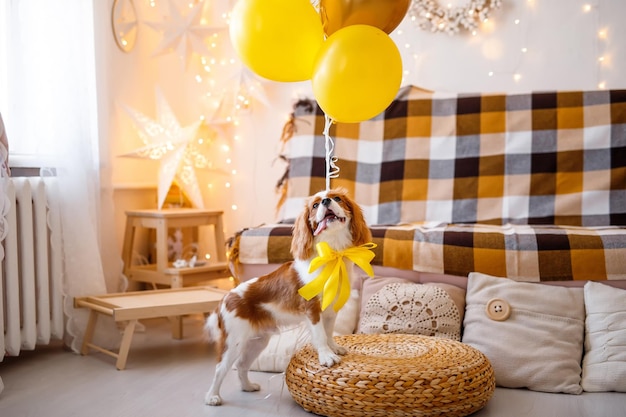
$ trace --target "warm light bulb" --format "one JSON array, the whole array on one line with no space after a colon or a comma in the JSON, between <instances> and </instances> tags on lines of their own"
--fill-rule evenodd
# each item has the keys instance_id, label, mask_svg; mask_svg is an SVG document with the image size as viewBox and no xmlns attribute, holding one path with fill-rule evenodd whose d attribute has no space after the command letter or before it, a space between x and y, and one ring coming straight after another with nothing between
<instances>
[{"instance_id":1,"label":"warm light bulb","mask_svg":"<svg viewBox=\"0 0 626 417\"><path fill-rule=\"evenodd\" d=\"M513 75L513 78L515 82L516 82L520 81L521 77L521 74L517 73Z\"/></svg>"},{"instance_id":2,"label":"warm light bulb","mask_svg":"<svg viewBox=\"0 0 626 417\"><path fill-rule=\"evenodd\" d=\"M587 4L583 5L583 12L585 12L586 13L591 11L592 7L590 4Z\"/></svg>"}]
</instances>

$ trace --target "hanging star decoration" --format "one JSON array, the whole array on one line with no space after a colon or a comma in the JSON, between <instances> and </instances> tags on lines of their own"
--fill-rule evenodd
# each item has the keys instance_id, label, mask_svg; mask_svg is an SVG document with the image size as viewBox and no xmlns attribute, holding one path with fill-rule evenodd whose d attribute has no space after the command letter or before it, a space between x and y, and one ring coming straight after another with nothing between
<instances>
[{"instance_id":1,"label":"hanging star decoration","mask_svg":"<svg viewBox=\"0 0 626 417\"><path fill-rule=\"evenodd\" d=\"M248 68L242 66L241 73L235 76L235 86L234 90L236 95L236 111L247 110L250 106L252 101L255 101L269 108L270 103L262 84Z\"/></svg>"},{"instance_id":2,"label":"hanging star decoration","mask_svg":"<svg viewBox=\"0 0 626 417\"><path fill-rule=\"evenodd\" d=\"M223 120L232 120L245 113L250 112L255 103L259 103L264 106L269 107L270 103L262 83L256 77L249 69L242 67L240 72L238 72L229 78L227 82L227 87L220 93L215 114L218 117Z\"/></svg>"},{"instance_id":3,"label":"hanging star decoration","mask_svg":"<svg viewBox=\"0 0 626 417\"><path fill-rule=\"evenodd\" d=\"M218 134L204 122L199 120L187 126L182 127L176 118L161 91L157 88L156 95L157 112L156 121L136 110L123 106L133 121L145 146L120 156L156 160L160 160L160 166L158 180L158 209L162 208L168 192L173 182L176 182L195 207L204 208L202 194L198 182L196 169L204 169L217 171L208 156L213 140Z\"/></svg>"},{"instance_id":4,"label":"hanging star decoration","mask_svg":"<svg viewBox=\"0 0 626 417\"><path fill-rule=\"evenodd\" d=\"M175 4L174 0L169 0L169 15L160 22L144 22L151 28L163 34L161 41L152 55L157 56L172 52L174 51L187 69L193 52L201 56L212 56L204 41L209 36L226 29L226 26L211 26L206 24L202 18L202 13L204 6L204 0L202 0L191 6L189 12L183 16Z\"/></svg>"}]
</instances>

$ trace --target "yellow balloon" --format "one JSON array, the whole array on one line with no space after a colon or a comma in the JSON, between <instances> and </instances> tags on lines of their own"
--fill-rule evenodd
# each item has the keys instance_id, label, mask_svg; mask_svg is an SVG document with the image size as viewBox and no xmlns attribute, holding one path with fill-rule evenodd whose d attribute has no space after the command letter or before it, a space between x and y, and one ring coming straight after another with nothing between
<instances>
[{"instance_id":1,"label":"yellow balloon","mask_svg":"<svg viewBox=\"0 0 626 417\"><path fill-rule=\"evenodd\" d=\"M343 27L356 24L364 24L375 26L389 34L398 26L405 16L410 4L410 0L320 0L320 15L325 32L329 36L336 31Z\"/></svg>"},{"instance_id":2,"label":"yellow balloon","mask_svg":"<svg viewBox=\"0 0 626 417\"><path fill-rule=\"evenodd\" d=\"M314 95L321 109L336 122L353 123L370 119L385 110L396 96L402 80L402 61L400 53L396 45L386 33L376 27L367 25L351 25L337 31L324 42L317 56L311 81Z\"/></svg>"},{"instance_id":3,"label":"yellow balloon","mask_svg":"<svg viewBox=\"0 0 626 417\"><path fill-rule=\"evenodd\" d=\"M270 80L288 82L310 80L315 57L324 40L324 34L320 18L309 0L239 0L232 10L229 30L233 47L246 66L259 75Z\"/></svg>"}]
</instances>

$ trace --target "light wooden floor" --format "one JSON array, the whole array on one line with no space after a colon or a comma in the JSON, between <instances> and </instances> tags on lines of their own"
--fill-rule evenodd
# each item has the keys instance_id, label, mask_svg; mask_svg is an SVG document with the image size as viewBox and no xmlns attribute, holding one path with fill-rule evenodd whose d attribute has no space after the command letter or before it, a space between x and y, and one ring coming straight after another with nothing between
<instances>
[{"instance_id":1,"label":"light wooden floor","mask_svg":"<svg viewBox=\"0 0 626 417\"><path fill-rule=\"evenodd\" d=\"M105 417L148 416L152 417L235 416L258 417L265 416L311 416L293 401L283 381L282 374L251 373L251 380L262 384L262 391L255 393L241 393L235 371L229 374L222 388L224 403L221 407L211 407L204 404L204 396L211 382L215 366L213 347L204 340L202 315L184 318L184 340L172 340L167 318L142 321L147 331L135 333L126 368L123 372L116 370L114 358L93 351L87 356L81 356L65 350L60 344L38 348L31 352L22 352L19 357L5 359L0 364L0 373L5 387L0 396L0 417L65 417L76 416Z\"/></svg>"},{"instance_id":2,"label":"light wooden floor","mask_svg":"<svg viewBox=\"0 0 626 417\"><path fill-rule=\"evenodd\" d=\"M252 372L250 379L262 385L262 391L254 393L241 392L235 372L231 371L224 382L221 393L225 404L219 407L204 405L204 396L210 385L215 367L215 355L212 346L204 340L203 330L204 318L200 315L184 318L184 340L172 340L168 319L142 320L147 330L143 332L135 331L126 369L119 372L115 367L115 358L93 351L85 357L65 350L60 343L23 352L16 358L5 358L0 364L0 375L4 383L4 391L0 393L0 417L184 417L207 416L232 417L264 417L277 416L314 417L293 401L283 381L282 374ZM617 393L586 393L581 396L533 392L520 389L497 388L494 396L485 408L475 413L473 417L583 416L606 417L625 416L626 395Z\"/></svg>"}]
</instances>

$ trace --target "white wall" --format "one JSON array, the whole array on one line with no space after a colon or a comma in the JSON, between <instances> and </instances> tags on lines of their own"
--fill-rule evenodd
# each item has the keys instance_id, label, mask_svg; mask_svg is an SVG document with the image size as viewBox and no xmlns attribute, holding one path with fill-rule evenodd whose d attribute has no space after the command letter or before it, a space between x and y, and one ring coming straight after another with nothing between
<instances>
[{"instance_id":1,"label":"white wall","mask_svg":"<svg viewBox=\"0 0 626 417\"><path fill-rule=\"evenodd\" d=\"M503 7L492 12L489 23L474 36L466 32L454 36L423 31L407 17L392 35L403 55L405 75L403 84L411 83L431 90L465 92L517 92L560 89L595 89L602 83L605 88L626 88L626 26L622 23L626 14L626 2L619 0L502 0ZM116 49L108 24L100 23L104 65L101 76L106 79L101 111L108 121L106 134L111 146L112 183L120 190L156 184L157 163L115 156L142 146L129 118L118 109L120 102L154 117L154 87L161 87L182 124L189 124L202 115L209 118L212 112L206 96L213 89L206 80L197 83L195 76L203 73L196 58L186 70L172 53L153 57L162 35L141 23L136 46L129 54ZM276 158L281 131L294 99L311 91L308 83L287 83L263 82L271 107L255 103L252 112L242 116L230 155L236 174L228 177L203 174L202 182L206 207L225 210L227 235L241 228L276 220L274 208L277 198L273 188L285 168ZM135 0L140 20L159 21L168 4L163 0L154 0L158 7L149 7L149 0ZM94 1L103 19L108 19L113 0L104 2ZM209 8L213 14L229 7L227 0L209 0ZM236 70L237 64L218 67L222 80ZM117 203L120 213L128 202L126 198ZM599 37L599 30L606 30L606 39ZM585 3L592 5L589 11L584 10ZM465 0L449 0L462 5ZM223 54L228 57L232 52L224 50ZM214 188L205 188L211 182Z\"/></svg>"}]
</instances>

